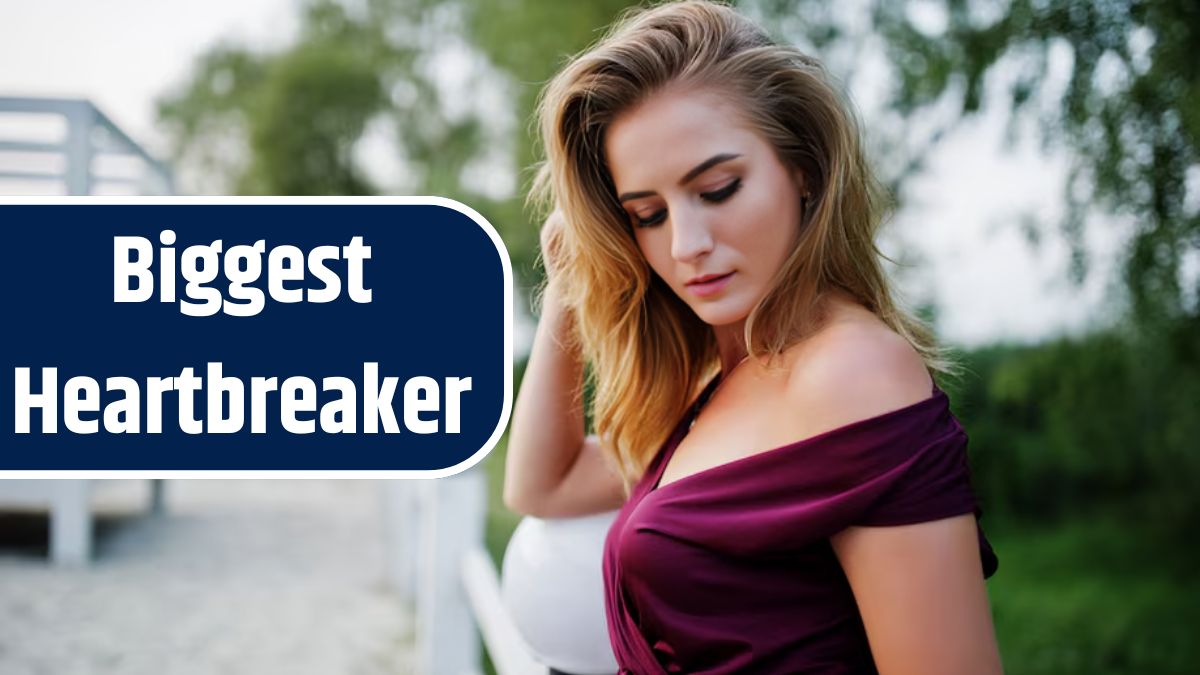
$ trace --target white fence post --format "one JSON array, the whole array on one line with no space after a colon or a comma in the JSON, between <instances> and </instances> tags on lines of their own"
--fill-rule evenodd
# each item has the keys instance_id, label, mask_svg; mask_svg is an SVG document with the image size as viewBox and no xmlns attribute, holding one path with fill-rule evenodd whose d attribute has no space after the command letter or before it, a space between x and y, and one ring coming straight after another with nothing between
<instances>
[{"instance_id":1,"label":"white fence post","mask_svg":"<svg viewBox=\"0 0 1200 675\"><path fill-rule=\"evenodd\" d=\"M484 538L486 511L486 477L481 469L476 468L450 477L418 483L423 494L421 520L420 546L421 558L418 568L416 645L418 672L424 675L473 675L478 673L481 657L480 640L462 581L462 567L471 550L481 547Z\"/></svg>"},{"instance_id":2,"label":"white fence post","mask_svg":"<svg viewBox=\"0 0 1200 675\"><path fill-rule=\"evenodd\" d=\"M386 528L387 573L390 582L404 601L415 604L415 672L424 675L479 675L481 660L480 637L499 675L545 675L549 669L540 663L512 620L500 591L500 577L486 549L487 480L484 471L478 468L454 476L433 480L402 480L386 482L383 497Z\"/></svg>"},{"instance_id":3,"label":"white fence post","mask_svg":"<svg viewBox=\"0 0 1200 675\"><path fill-rule=\"evenodd\" d=\"M150 479L150 510L153 515L163 515L166 510L165 482L164 479Z\"/></svg>"},{"instance_id":4,"label":"white fence post","mask_svg":"<svg viewBox=\"0 0 1200 675\"><path fill-rule=\"evenodd\" d=\"M92 529L92 518L90 508L91 480L55 480L53 487L51 501L51 559L58 565L85 565L91 557Z\"/></svg>"},{"instance_id":5,"label":"white fence post","mask_svg":"<svg viewBox=\"0 0 1200 675\"><path fill-rule=\"evenodd\" d=\"M385 562L388 581L403 601L411 606L416 604L417 573L420 556L421 497L424 486L422 482L411 480L391 480L384 483L383 501L385 532Z\"/></svg>"},{"instance_id":6,"label":"white fence post","mask_svg":"<svg viewBox=\"0 0 1200 675\"><path fill-rule=\"evenodd\" d=\"M67 161L65 179L68 195L77 196L91 195L92 179L92 160L93 156L92 135L96 119L94 109L88 104L80 103L69 107L66 116L68 123L68 131L65 146Z\"/></svg>"}]
</instances>

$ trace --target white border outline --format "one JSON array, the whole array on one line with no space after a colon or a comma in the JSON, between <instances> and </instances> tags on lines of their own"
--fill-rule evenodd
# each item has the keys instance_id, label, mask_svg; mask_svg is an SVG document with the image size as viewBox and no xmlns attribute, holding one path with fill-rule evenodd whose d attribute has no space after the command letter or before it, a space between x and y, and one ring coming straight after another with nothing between
<instances>
[{"instance_id":1,"label":"white border outline","mask_svg":"<svg viewBox=\"0 0 1200 675\"><path fill-rule=\"evenodd\" d=\"M123 478L154 479L432 479L453 476L478 464L495 448L507 427L511 416L513 396L513 278L511 261L507 248L495 228L476 210L456 200L437 196L305 197L197 197L193 196L105 197L4 197L0 198L0 206L43 206L150 205L186 206L238 205L353 206L363 205L384 206L436 206L452 210L466 216L479 225L495 246L502 265L504 281L504 389L501 416L492 434L474 454L454 466L432 470L372 470L366 469L332 470L239 470L217 469L160 470L148 469L126 470L0 470L0 479L118 479Z\"/></svg>"}]
</instances>

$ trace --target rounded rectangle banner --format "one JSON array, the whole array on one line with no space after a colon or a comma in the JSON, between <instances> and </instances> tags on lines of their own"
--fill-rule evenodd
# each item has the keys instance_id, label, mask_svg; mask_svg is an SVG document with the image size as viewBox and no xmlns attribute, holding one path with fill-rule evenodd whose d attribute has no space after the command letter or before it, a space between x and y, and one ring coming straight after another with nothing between
<instances>
[{"instance_id":1,"label":"rounded rectangle banner","mask_svg":"<svg viewBox=\"0 0 1200 675\"><path fill-rule=\"evenodd\" d=\"M0 475L18 477L144 476L189 477L313 473L381 477L434 477L454 474L480 461L500 438L512 408L512 273L507 251L494 228L474 210L446 198L412 198L67 198L52 200L6 200L0 204L0 226L7 254L0 276L7 299L0 339Z\"/></svg>"}]
</instances>

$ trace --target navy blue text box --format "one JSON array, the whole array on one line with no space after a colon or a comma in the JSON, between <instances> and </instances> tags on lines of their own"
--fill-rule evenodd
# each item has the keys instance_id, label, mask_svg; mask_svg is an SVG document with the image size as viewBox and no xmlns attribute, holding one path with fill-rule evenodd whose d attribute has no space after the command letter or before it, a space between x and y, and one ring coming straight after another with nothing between
<instances>
[{"instance_id":1,"label":"navy blue text box","mask_svg":"<svg viewBox=\"0 0 1200 675\"><path fill-rule=\"evenodd\" d=\"M507 254L491 226L471 210L447 199L417 198L410 200L156 200L148 204L91 200L0 205L0 226L7 254L0 275L7 301L0 338L0 471L60 472L147 471L384 471L393 476L449 475L477 462L497 442L511 408L511 270ZM186 316L179 303L187 299L181 261L189 245L210 245L218 239L226 252L230 247L265 242L260 279L247 285L265 290L265 306L255 316ZM340 295L330 303L277 303L268 292L268 254L273 248L290 244L306 254L317 246L346 247L355 236L372 249L362 264L362 286L371 291L371 302L356 302L349 296L347 260L328 260L325 265L340 276ZM148 433L148 378L177 378L186 367L205 382L193 395L195 420L208 419L209 363L220 363L225 377L240 378L244 389L244 425L235 433L184 433L180 419L180 391L166 391L161 397L161 433ZM293 415L314 422L313 433L294 433L282 427L281 391L265 393L264 433L251 432L251 377L276 378L279 384L296 375L315 382L317 410ZM155 293L145 302L114 303L114 237L143 237L154 245ZM417 413L417 419L438 424L436 433L418 433L405 426L405 386L412 378L431 378L439 384L470 378L469 390L458 391L459 430L448 431L447 387L441 386L437 411ZM42 394L43 368L57 368L57 432L43 432L44 407L29 408L29 432L17 433L17 371L29 368L29 394ZM106 379L128 377L140 384L140 433L108 433L104 407L125 394L106 390ZM64 425L65 384L76 375L91 378L99 384L99 411L77 415L97 422L97 433L74 433ZM355 383L355 433L327 433L321 419L321 407L343 396L338 390L323 391L323 378L344 377ZM380 380L397 378L391 404L399 428L386 434L382 417L364 407L364 368L376 363ZM160 302L159 273L164 229L175 233L175 302ZM319 289L326 285L306 269L304 280L288 282L287 288ZM229 281L223 272L207 285L229 298ZM366 416L376 414L378 433L365 433ZM231 397L221 399L227 415Z\"/></svg>"}]
</instances>

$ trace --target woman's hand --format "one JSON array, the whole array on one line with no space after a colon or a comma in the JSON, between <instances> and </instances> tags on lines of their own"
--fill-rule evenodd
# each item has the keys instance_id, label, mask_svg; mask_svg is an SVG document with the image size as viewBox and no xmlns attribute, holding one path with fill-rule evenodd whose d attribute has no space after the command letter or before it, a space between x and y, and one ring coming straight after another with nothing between
<instances>
[{"instance_id":1,"label":"woman's hand","mask_svg":"<svg viewBox=\"0 0 1200 675\"><path fill-rule=\"evenodd\" d=\"M548 286L552 284L563 263L563 239L565 227L565 222L561 210L556 207L547 218L540 231L540 247L543 264L546 273Z\"/></svg>"}]
</instances>

